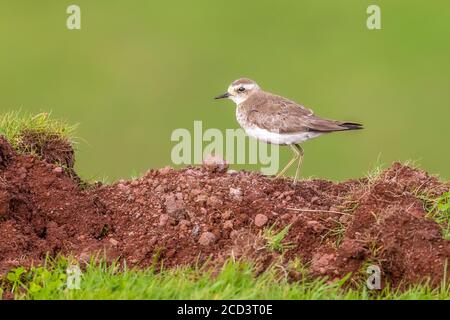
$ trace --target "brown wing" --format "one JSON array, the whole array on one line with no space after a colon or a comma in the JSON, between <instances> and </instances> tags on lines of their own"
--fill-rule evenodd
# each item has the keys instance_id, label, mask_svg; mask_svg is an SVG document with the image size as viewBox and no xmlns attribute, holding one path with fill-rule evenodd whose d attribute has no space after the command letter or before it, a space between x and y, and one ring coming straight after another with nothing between
<instances>
[{"instance_id":1,"label":"brown wing","mask_svg":"<svg viewBox=\"0 0 450 320\"><path fill-rule=\"evenodd\" d=\"M260 127L272 132L285 133L292 133L309 131L326 132L339 131L353 129L359 129L359 124L348 123L320 118L314 115L313 111L305 107L283 97L265 93L253 95L243 104L249 121Z\"/></svg>"}]
</instances>

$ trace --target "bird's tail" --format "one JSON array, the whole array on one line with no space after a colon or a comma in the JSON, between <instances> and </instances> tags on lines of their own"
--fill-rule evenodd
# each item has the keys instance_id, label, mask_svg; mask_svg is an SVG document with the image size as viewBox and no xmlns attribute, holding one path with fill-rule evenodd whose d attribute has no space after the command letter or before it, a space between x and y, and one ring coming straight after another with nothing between
<instances>
[{"instance_id":1,"label":"bird's tail","mask_svg":"<svg viewBox=\"0 0 450 320\"><path fill-rule=\"evenodd\" d=\"M363 125L358 123L346 122L340 124L341 127L345 128L345 130L356 130L363 129Z\"/></svg>"}]
</instances>

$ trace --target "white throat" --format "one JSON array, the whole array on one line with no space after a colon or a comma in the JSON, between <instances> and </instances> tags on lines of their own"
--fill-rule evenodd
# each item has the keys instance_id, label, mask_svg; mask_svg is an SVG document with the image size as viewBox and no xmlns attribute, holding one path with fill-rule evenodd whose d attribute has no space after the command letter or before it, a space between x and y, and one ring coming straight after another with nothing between
<instances>
[{"instance_id":1,"label":"white throat","mask_svg":"<svg viewBox=\"0 0 450 320\"><path fill-rule=\"evenodd\" d=\"M230 96L229 98L237 105L239 105L245 101L246 101L248 97L246 96Z\"/></svg>"}]
</instances>

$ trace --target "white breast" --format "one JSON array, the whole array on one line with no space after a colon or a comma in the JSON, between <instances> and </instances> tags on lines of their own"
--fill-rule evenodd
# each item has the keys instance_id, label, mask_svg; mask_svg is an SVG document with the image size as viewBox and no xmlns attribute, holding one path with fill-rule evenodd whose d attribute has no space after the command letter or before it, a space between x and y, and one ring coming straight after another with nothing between
<instances>
[{"instance_id":1,"label":"white breast","mask_svg":"<svg viewBox=\"0 0 450 320\"><path fill-rule=\"evenodd\" d=\"M283 145L290 144L299 144L305 141L322 135L322 133L314 132L287 133L282 133L272 132L265 129L256 127L253 125L247 122L247 119L244 113L240 112L239 106L236 110L236 117L238 122L245 131L248 136L267 143Z\"/></svg>"},{"instance_id":2,"label":"white breast","mask_svg":"<svg viewBox=\"0 0 450 320\"><path fill-rule=\"evenodd\" d=\"M290 134L282 133L271 132L265 129L253 127L244 128L245 132L251 137L262 141L267 143L283 145L288 144L299 144L307 140L320 136L323 133L313 132L289 133Z\"/></svg>"}]
</instances>

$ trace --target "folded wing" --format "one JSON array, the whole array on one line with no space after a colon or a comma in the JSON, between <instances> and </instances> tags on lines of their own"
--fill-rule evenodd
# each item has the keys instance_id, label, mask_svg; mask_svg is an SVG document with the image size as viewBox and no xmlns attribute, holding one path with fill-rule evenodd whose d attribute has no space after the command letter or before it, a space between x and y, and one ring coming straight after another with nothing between
<instances>
[{"instance_id":1,"label":"folded wing","mask_svg":"<svg viewBox=\"0 0 450 320\"><path fill-rule=\"evenodd\" d=\"M248 120L258 126L272 132L285 133L310 132L322 132L324 133L338 131L363 129L362 125L357 123L347 122L325 119L315 116L313 111L288 99L270 94L265 96L256 97L249 99L247 108Z\"/></svg>"}]
</instances>

